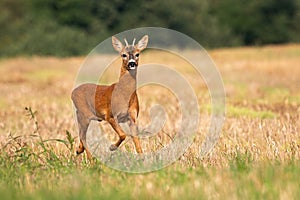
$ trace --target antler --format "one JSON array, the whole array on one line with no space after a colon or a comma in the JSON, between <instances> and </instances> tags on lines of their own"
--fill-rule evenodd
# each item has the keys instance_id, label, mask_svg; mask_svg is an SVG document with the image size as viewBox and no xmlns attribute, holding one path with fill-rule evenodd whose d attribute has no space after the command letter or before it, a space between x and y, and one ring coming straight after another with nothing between
<instances>
[{"instance_id":1,"label":"antler","mask_svg":"<svg viewBox=\"0 0 300 200\"><path fill-rule=\"evenodd\" d=\"M127 41L125 37L124 39L126 46L130 46L129 45ZM134 46L136 39L135 37L132 44L132 46Z\"/></svg>"},{"instance_id":2,"label":"antler","mask_svg":"<svg viewBox=\"0 0 300 200\"><path fill-rule=\"evenodd\" d=\"M133 47L136 40L136 38L134 38L132 45Z\"/></svg>"},{"instance_id":3,"label":"antler","mask_svg":"<svg viewBox=\"0 0 300 200\"><path fill-rule=\"evenodd\" d=\"M128 43L125 37L124 40L127 47L128 45Z\"/></svg>"}]
</instances>

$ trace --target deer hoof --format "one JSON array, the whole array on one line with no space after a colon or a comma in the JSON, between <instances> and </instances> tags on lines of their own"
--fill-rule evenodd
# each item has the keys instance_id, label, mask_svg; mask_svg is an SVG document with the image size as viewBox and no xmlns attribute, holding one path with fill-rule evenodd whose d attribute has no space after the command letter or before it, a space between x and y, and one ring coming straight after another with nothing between
<instances>
[{"instance_id":1,"label":"deer hoof","mask_svg":"<svg viewBox=\"0 0 300 200\"><path fill-rule=\"evenodd\" d=\"M118 147L116 145L112 144L109 149L111 150L109 151L115 151Z\"/></svg>"},{"instance_id":2,"label":"deer hoof","mask_svg":"<svg viewBox=\"0 0 300 200\"><path fill-rule=\"evenodd\" d=\"M82 148L78 147L76 151L77 156L78 155L84 152L84 148Z\"/></svg>"}]
</instances>

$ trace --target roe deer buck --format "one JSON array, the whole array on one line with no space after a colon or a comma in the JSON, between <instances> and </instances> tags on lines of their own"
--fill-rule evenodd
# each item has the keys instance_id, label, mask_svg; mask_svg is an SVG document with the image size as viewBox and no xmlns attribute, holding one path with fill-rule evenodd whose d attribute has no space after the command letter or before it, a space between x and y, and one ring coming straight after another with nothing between
<instances>
[{"instance_id":1,"label":"roe deer buck","mask_svg":"<svg viewBox=\"0 0 300 200\"><path fill-rule=\"evenodd\" d=\"M137 127L136 122L139 111L139 107L138 98L136 92L136 79L139 56L141 51L146 48L148 41L148 37L146 34L135 46L135 38L133 41L132 45L128 45L128 42L124 39L127 46L123 46L121 42L115 37L112 37L112 44L115 50L118 51L122 59L122 63L119 81L109 86L99 85L89 83L80 85L72 91L72 100L75 107L79 129L80 144L76 151L78 155L86 150L88 160L92 158L92 154L88 151L86 141L86 133L91 120L96 120L100 122L103 120L107 121L117 133L119 137L118 141L110 146L110 150L112 151L117 149L126 137L125 133L120 126L119 123L128 123L130 128L131 134L137 153L142 153L142 151L139 140L137 136Z\"/></svg>"}]
</instances>

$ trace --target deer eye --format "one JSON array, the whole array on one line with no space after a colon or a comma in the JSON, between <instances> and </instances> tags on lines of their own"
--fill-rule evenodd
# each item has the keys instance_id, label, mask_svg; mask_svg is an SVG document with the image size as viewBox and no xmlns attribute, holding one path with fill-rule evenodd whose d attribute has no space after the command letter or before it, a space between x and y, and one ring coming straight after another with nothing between
<instances>
[{"instance_id":1,"label":"deer eye","mask_svg":"<svg viewBox=\"0 0 300 200\"><path fill-rule=\"evenodd\" d=\"M138 52L135 56L138 58L139 57L139 53Z\"/></svg>"},{"instance_id":2,"label":"deer eye","mask_svg":"<svg viewBox=\"0 0 300 200\"><path fill-rule=\"evenodd\" d=\"M126 58L128 56L125 54L120 55L124 58Z\"/></svg>"}]
</instances>

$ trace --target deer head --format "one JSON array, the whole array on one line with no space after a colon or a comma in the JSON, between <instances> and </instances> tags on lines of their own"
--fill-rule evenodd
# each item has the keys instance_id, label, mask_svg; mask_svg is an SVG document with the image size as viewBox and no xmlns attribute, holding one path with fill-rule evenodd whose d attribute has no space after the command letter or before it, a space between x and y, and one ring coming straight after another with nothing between
<instances>
[{"instance_id":1,"label":"deer head","mask_svg":"<svg viewBox=\"0 0 300 200\"><path fill-rule=\"evenodd\" d=\"M141 51L146 48L148 41L148 35L145 35L136 45L135 42L136 39L135 38L130 46L125 38L124 40L126 46L123 46L123 45L117 38L113 36L112 39L112 44L114 48L120 55L122 59L123 65L122 63L122 67L126 70L130 71L131 70L136 70L138 66L139 56Z\"/></svg>"}]
</instances>

